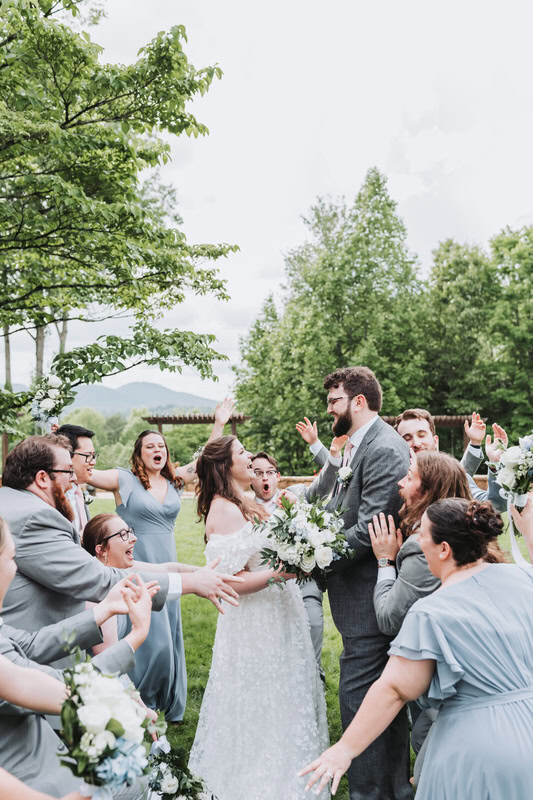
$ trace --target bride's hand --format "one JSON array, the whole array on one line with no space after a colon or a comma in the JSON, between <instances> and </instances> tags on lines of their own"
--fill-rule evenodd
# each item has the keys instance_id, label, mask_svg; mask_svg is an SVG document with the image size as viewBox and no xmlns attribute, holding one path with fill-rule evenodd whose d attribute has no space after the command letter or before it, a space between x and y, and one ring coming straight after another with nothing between
<instances>
[{"instance_id":1,"label":"bride's hand","mask_svg":"<svg viewBox=\"0 0 533 800\"><path fill-rule=\"evenodd\" d=\"M309 764L297 774L301 777L313 771L313 773L305 788L307 792L318 780L320 782L315 790L315 794L319 794L326 786L331 779L332 781L331 794L335 796L342 775L347 771L354 756L341 740L321 754L319 758Z\"/></svg>"}]
</instances>

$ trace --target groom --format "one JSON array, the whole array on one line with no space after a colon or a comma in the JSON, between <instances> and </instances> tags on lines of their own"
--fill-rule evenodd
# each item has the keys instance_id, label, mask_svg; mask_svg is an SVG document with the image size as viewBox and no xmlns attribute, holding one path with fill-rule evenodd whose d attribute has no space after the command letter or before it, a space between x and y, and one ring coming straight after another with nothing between
<instances>
[{"instance_id":1,"label":"groom","mask_svg":"<svg viewBox=\"0 0 533 800\"><path fill-rule=\"evenodd\" d=\"M373 372L365 366L339 368L324 379L324 387L327 391L327 410L333 417L332 429L335 436L349 435L342 464L352 470L330 500L327 508L343 510L344 531L352 551L352 557L335 562L335 569L326 579L333 619L342 637L343 649L340 660L339 697L343 729L349 725L371 684L379 678L386 664L390 639L382 634L378 628L373 602L373 593L378 569L370 544L368 525L373 515L382 512L396 516L402 503L397 483L409 470L409 447L399 434L378 416L382 401L381 387ZM407 800L413 796L409 781L409 744L406 712L403 708L394 721L372 745L353 761L348 773L350 800Z\"/></svg>"}]
</instances>

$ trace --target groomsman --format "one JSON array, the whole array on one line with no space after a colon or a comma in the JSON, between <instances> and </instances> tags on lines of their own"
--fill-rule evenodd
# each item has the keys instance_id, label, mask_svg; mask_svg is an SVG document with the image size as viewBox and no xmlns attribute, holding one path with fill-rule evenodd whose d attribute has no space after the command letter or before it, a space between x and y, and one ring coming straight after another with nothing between
<instances>
[{"instance_id":1,"label":"groomsman","mask_svg":"<svg viewBox=\"0 0 533 800\"><path fill-rule=\"evenodd\" d=\"M64 436L69 440L71 449L72 465L75 472L75 481L70 489L66 493L74 515L73 523L76 527L81 539L86 524L90 516L89 510L81 486L86 485L92 474L96 461L97 455L92 440L95 434L92 430L77 425L65 424L56 430L54 434Z\"/></svg>"},{"instance_id":2,"label":"groomsman","mask_svg":"<svg viewBox=\"0 0 533 800\"><path fill-rule=\"evenodd\" d=\"M339 697L343 729L349 725L372 683L379 678L387 662L390 639L380 632L374 610L373 592L377 577L377 562L373 555L368 528L374 514L381 512L397 516L402 501L398 489L398 481L406 475L409 467L409 448L396 431L378 416L382 401L381 387L374 373L365 366L340 368L325 378L324 387L327 391L327 410L333 417L333 432L335 436L348 435L349 439L345 447L343 464L352 471L339 486L327 507L342 510L345 525L344 532L352 550L352 556L334 563L334 572L326 577L333 619L344 641L340 661ZM394 721L372 745L353 761L348 773L350 800L407 800L413 797L409 777L409 738L406 712L403 708Z\"/></svg>"},{"instance_id":3,"label":"groomsman","mask_svg":"<svg viewBox=\"0 0 533 800\"><path fill-rule=\"evenodd\" d=\"M277 461L265 452L261 451L251 458L254 474L251 484L257 502L263 505L270 514L277 507L277 501L281 494L278 484L281 477ZM310 626L311 637L321 678L325 681L325 677L321 662L321 657L323 641L323 609L322 605L323 593L313 578L300 586ZM314 460L322 466L328 464L309 487L299 485L290 487L290 491L296 494L303 494L306 500L311 501L317 497L327 497L335 485L337 470L341 463L337 451L330 451L329 456L326 448L322 446L321 452Z\"/></svg>"},{"instance_id":4,"label":"groomsman","mask_svg":"<svg viewBox=\"0 0 533 800\"><path fill-rule=\"evenodd\" d=\"M506 501L500 494L500 487L496 480L496 474L493 469L499 460L502 452L497 445L498 440L507 445L508 438L506 432L497 424L493 425L496 440L492 444L491 437L487 436L485 447L490 466L488 472L488 491L480 489L473 478L483 460L483 452L481 446L485 438L486 426L479 414L473 412L471 422L465 422L465 430L469 440L469 444L462 457L461 464L467 474L470 490L473 498L481 502L489 500L497 511L504 511L506 507ZM439 442L436 432L434 420L429 411L419 408L412 408L404 411L395 419L394 427L415 453L424 450L438 450Z\"/></svg>"},{"instance_id":5,"label":"groomsman","mask_svg":"<svg viewBox=\"0 0 533 800\"><path fill-rule=\"evenodd\" d=\"M8 455L3 474L3 485L0 489L0 508L15 540L17 571L4 600L2 616L6 623L32 632L85 610L85 600L99 602L113 585L126 575L127 571L106 566L81 548L78 530L72 525L73 513L66 494L74 477L69 442L62 436L34 436L20 442ZM180 573L176 571L148 576L157 580L162 589L152 599L153 610L160 610L167 599L175 599L186 593L194 593L211 600L220 612L221 608L218 598L223 598L235 605L237 594L227 581L236 582L236 578L217 573L212 568L199 568L194 572ZM151 566L147 564L142 566L148 574Z\"/></svg>"}]
</instances>

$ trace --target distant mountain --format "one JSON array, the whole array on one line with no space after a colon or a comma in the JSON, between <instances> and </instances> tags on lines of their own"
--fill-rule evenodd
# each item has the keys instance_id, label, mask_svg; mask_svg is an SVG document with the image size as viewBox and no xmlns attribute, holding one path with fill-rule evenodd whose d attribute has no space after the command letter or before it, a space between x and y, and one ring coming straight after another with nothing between
<instances>
[{"instance_id":1,"label":"distant mountain","mask_svg":"<svg viewBox=\"0 0 533 800\"><path fill-rule=\"evenodd\" d=\"M184 411L206 411L213 410L216 406L216 401L183 392L176 392L156 383L144 382L132 382L121 387L114 389L98 385L83 385L77 388L77 396L72 405L68 407L67 412L75 408L90 408L107 416L115 413L128 414L133 408L146 408L153 412L164 413L170 413L176 409Z\"/></svg>"}]
</instances>

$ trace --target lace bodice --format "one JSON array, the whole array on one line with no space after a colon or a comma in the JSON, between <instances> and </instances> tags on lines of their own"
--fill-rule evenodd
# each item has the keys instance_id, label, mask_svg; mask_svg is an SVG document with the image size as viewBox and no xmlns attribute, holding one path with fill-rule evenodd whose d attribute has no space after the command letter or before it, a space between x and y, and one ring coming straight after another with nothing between
<instances>
[{"instance_id":1,"label":"lace bodice","mask_svg":"<svg viewBox=\"0 0 533 800\"><path fill-rule=\"evenodd\" d=\"M259 553L267 543L266 535L254 527L253 523L249 522L238 531L232 534L211 534L205 549L205 556L208 563L218 557L221 559L216 569L220 572L235 574L246 568L250 571L257 571L266 568Z\"/></svg>"}]
</instances>

